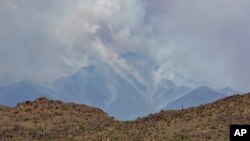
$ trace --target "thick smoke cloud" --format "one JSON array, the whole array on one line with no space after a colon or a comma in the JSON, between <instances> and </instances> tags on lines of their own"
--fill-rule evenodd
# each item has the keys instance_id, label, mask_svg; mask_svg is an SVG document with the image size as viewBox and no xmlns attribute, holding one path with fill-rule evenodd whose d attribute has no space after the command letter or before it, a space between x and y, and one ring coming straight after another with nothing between
<instances>
[{"instance_id":1,"label":"thick smoke cloud","mask_svg":"<svg viewBox=\"0 0 250 141\"><path fill-rule=\"evenodd\" d=\"M0 81L2 85L25 79L53 80L71 73L82 67L90 64L107 63L125 78L124 72L131 74L143 83L149 87L154 87L163 79L170 79L180 84L195 85L207 84L216 87L230 86L242 90L248 90L250 66L249 61L250 42L248 38L250 33L248 26L250 21L249 16L250 2L246 0L237 1L231 0L207 0L203 1L195 0L186 1L176 0L73 0L47 0L39 1L25 0L21 1L17 0L0 0ZM123 55L136 53L137 58L128 59Z\"/></svg>"},{"instance_id":2,"label":"thick smoke cloud","mask_svg":"<svg viewBox=\"0 0 250 141\"><path fill-rule=\"evenodd\" d=\"M227 85L247 90L248 89L249 79L246 77L250 69L250 65L248 61L249 58L247 54L250 51L248 38L250 33L247 27L249 24L249 10L250 2L244 0L236 2L232 0L226 1L227 0L211 1L202 1L194 0L185 2L176 0L178 1L168 1L164 3L168 5L164 10L164 6L159 5L160 1L155 1L153 5L152 2L149 6L149 10L152 15L159 16L164 20L160 23L168 23L169 26L164 26L169 29L167 33L171 34L175 48L175 52L179 52L181 54L174 53L170 60L175 65L176 65L186 72L188 76L195 80L205 80L216 86L220 86Z\"/></svg>"}]
</instances>

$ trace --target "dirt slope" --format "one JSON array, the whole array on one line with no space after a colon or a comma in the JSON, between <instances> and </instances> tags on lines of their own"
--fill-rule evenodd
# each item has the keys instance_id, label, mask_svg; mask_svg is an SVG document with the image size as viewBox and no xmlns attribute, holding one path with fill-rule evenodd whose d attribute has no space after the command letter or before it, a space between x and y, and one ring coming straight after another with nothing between
<instances>
[{"instance_id":1,"label":"dirt slope","mask_svg":"<svg viewBox=\"0 0 250 141\"><path fill-rule=\"evenodd\" d=\"M236 95L217 101L213 103L197 107L176 111L164 111L131 121L124 122L118 121L104 113L102 110L84 105L70 104L66 104L60 101L52 101L42 97L32 102L28 101L19 104L14 108L0 106L0 141L15 140L97 140L114 140L129 141L133 140L158 141L172 141L184 140L199 141L206 140L222 141L229 140L229 124L250 124L250 94L246 94L244 95Z\"/></svg>"}]
</instances>

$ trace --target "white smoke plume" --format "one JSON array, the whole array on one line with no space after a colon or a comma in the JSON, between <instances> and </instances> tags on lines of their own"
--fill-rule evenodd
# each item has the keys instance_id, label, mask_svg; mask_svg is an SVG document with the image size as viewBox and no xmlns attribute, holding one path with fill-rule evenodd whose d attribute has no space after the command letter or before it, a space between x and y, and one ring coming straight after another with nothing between
<instances>
[{"instance_id":1,"label":"white smoke plume","mask_svg":"<svg viewBox=\"0 0 250 141\"><path fill-rule=\"evenodd\" d=\"M41 1L29 0L0 0L0 83L2 85L25 79L54 80L62 76L68 75L80 68L92 64L96 64L102 62L107 63L121 75L125 78L127 73L133 76L148 87L155 87L163 79L170 79L180 84L193 85L202 84L204 80L209 84L216 87L229 86L242 90L248 90L250 79L248 75L250 68L249 60L250 42L248 39L250 34L249 25L250 2L246 0L235 1L233 0L206 0L202 1L196 0L185 1L177 0L69 0L45 0ZM138 57L130 60L123 56L128 53L133 53Z\"/></svg>"}]
</instances>

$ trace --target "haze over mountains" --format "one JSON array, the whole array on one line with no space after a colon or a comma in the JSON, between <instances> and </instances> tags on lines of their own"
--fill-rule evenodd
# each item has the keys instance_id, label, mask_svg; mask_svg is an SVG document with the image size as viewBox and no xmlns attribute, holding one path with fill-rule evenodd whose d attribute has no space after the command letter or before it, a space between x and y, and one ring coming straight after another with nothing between
<instances>
[{"instance_id":1,"label":"haze over mountains","mask_svg":"<svg viewBox=\"0 0 250 141\"><path fill-rule=\"evenodd\" d=\"M218 92L214 90L211 88L205 86L201 86L192 91L184 96L173 101L168 104L167 105L164 109L178 109L191 107L198 106L202 104L210 103L218 99L224 98L224 97L228 96L226 93Z\"/></svg>"},{"instance_id":2,"label":"haze over mountains","mask_svg":"<svg viewBox=\"0 0 250 141\"><path fill-rule=\"evenodd\" d=\"M241 92L236 90L229 87L226 87L222 89L218 92L224 93L228 95L237 94L237 93L241 93Z\"/></svg>"},{"instance_id":3,"label":"haze over mountains","mask_svg":"<svg viewBox=\"0 0 250 141\"><path fill-rule=\"evenodd\" d=\"M14 106L19 102L27 100L32 100L41 96L45 96L51 99L59 99L68 102L72 102L85 104L97 107L102 109L110 115L121 120L129 120L134 119L140 116L144 116L150 113L158 112L162 109L180 109L183 105L185 108L202 104L208 103L235 93L237 91L230 88L227 88L217 91L205 86L203 86L196 88L192 88L188 86L180 86L169 80L163 80L153 89L149 88L134 77L128 74L118 74L116 70L114 70L107 64L100 64L98 65L92 65L84 67L73 74L69 76L61 78L53 82L43 82L26 80L0 88L0 105Z\"/></svg>"},{"instance_id":4,"label":"haze over mountains","mask_svg":"<svg viewBox=\"0 0 250 141\"><path fill-rule=\"evenodd\" d=\"M28 0L23 1L17 0L0 0L0 87L0 104L14 106L19 102L45 96L51 99L58 99L68 102L82 103L101 108L110 115L123 120L131 119L164 109L194 106L213 101L217 99L237 93L249 91L250 79L249 75L250 69L249 57L250 35L249 25L250 1L219 0L209 0L205 1L193 0L186 1L164 0L49 0L36 1Z\"/></svg>"}]
</instances>

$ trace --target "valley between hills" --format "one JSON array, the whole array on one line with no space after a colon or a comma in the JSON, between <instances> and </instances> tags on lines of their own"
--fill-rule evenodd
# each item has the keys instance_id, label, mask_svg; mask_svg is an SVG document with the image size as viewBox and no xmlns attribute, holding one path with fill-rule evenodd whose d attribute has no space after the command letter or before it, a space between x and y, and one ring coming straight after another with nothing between
<instances>
[{"instance_id":1,"label":"valley between hills","mask_svg":"<svg viewBox=\"0 0 250 141\"><path fill-rule=\"evenodd\" d=\"M133 121L119 121L108 115L100 109L83 105L69 103L65 103L55 100L50 100L44 97L39 98L33 101L27 101L20 103L15 108L0 106L0 140L3 141L22 140L26 141L35 140L44 140L67 141L77 140L102 141L211 141L225 141L229 140L229 125L234 124L250 124L250 93L242 95L236 95L224 98L212 103L180 110L171 110L163 111L143 117L138 118Z\"/></svg>"}]
</instances>

